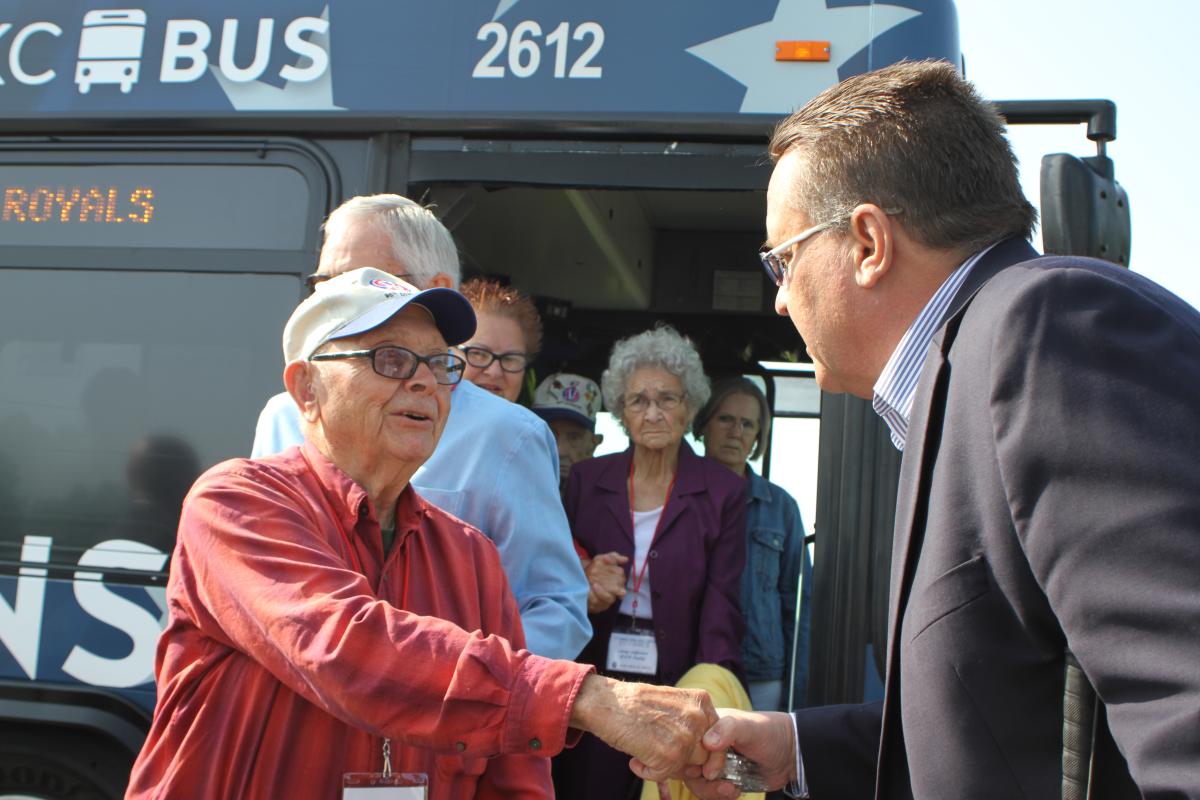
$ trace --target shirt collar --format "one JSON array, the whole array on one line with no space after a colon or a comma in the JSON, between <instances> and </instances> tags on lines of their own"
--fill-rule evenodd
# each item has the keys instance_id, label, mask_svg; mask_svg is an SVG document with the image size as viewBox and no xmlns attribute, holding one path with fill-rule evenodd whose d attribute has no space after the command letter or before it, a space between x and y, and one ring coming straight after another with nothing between
<instances>
[{"instance_id":1,"label":"shirt collar","mask_svg":"<svg viewBox=\"0 0 1200 800\"><path fill-rule=\"evenodd\" d=\"M322 452L311 442L305 441L301 449L303 456L325 493L330 505L347 529L353 529L362 519L368 519L378 526L378 514L364 488L356 482ZM394 520L397 545L401 542L404 535L417 529L419 517L426 512L428 505L413 491L410 483L398 497Z\"/></svg>"},{"instance_id":2,"label":"shirt collar","mask_svg":"<svg viewBox=\"0 0 1200 800\"><path fill-rule=\"evenodd\" d=\"M874 385L872 407L889 427L893 444L900 450L904 449L909 418L918 381L928 348L952 300L978 261L995 245L993 244L974 254L950 274L934 294L902 337Z\"/></svg>"},{"instance_id":3,"label":"shirt collar","mask_svg":"<svg viewBox=\"0 0 1200 800\"><path fill-rule=\"evenodd\" d=\"M768 482L760 476L747 464L746 469L746 475L749 485L748 500L769 501L770 497Z\"/></svg>"},{"instance_id":4,"label":"shirt collar","mask_svg":"<svg viewBox=\"0 0 1200 800\"><path fill-rule=\"evenodd\" d=\"M306 440L302 447L303 456L322 487L332 507L343 521L352 526L363 511L370 508L370 502L366 491L334 463L311 442Z\"/></svg>"}]
</instances>

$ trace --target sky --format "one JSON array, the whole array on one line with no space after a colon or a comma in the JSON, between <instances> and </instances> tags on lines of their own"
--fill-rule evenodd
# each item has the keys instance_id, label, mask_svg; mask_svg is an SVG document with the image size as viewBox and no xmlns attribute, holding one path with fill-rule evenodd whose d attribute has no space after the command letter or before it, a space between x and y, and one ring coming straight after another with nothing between
<instances>
[{"instance_id":1,"label":"sky","mask_svg":"<svg viewBox=\"0 0 1200 800\"><path fill-rule=\"evenodd\" d=\"M966 72L985 98L993 100L1105 98L1117 105L1117 139L1108 145L1108 156L1114 160L1116 178L1128 194L1132 220L1131 267L1200 308L1200 262L1185 248L1181 253L1176 239L1191 227L1190 209L1196 206L1196 187L1200 187L1200 157L1193 153L1190 137L1200 131L1200 108L1194 68L1188 67L1200 24L1200 2L1189 0L1151 0L1144 2L1097 0L956 0ZM1078 156L1095 155L1095 145L1086 138L1086 126L1016 126L1010 130L1027 195L1037 205L1040 157L1047 152L1066 152Z\"/></svg>"},{"instance_id":2,"label":"sky","mask_svg":"<svg viewBox=\"0 0 1200 800\"><path fill-rule=\"evenodd\" d=\"M1200 155L1193 155L1190 135L1200 135L1200 81L1184 59L1192 53L1195 32L1200 29L1200 0L956 0L967 77L991 100L1104 98L1117 104L1117 139L1106 147L1118 181L1128 193L1132 220L1131 268L1171 290L1192 305L1200 308L1200 260L1175 243L1192 222L1189 210L1198 205L1194 194L1200 186ZM1028 198L1038 205L1040 161L1043 153L1066 152L1080 157L1096 155L1096 145L1086 138L1086 125L1015 126L1009 130L1022 170L1022 181ZM815 518L817 427L808 420L786 420L776 426L776 452L812 454L810 459L791 457L770 476L795 496L809 525ZM621 448L625 440L613 422L603 448ZM1034 243L1041 250L1040 233Z\"/></svg>"}]
</instances>

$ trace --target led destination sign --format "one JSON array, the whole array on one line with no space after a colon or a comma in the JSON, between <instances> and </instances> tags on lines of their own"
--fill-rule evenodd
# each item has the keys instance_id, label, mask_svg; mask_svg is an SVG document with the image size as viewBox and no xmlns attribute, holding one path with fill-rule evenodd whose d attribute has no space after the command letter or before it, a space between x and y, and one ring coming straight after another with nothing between
<instances>
[{"instance_id":1,"label":"led destination sign","mask_svg":"<svg viewBox=\"0 0 1200 800\"><path fill-rule=\"evenodd\" d=\"M119 187L78 186L53 188L46 186L33 187L4 185L3 190L3 204L0 221L22 223L89 223L120 224L124 222L150 224L154 214L154 189L142 185L124 194Z\"/></svg>"},{"instance_id":2,"label":"led destination sign","mask_svg":"<svg viewBox=\"0 0 1200 800\"><path fill-rule=\"evenodd\" d=\"M235 166L198 164L134 164L93 166L71 165L0 165L0 246L126 247L303 250L307 224L308 184L300 173L286 167L264 165Z\"/></svg>"}]
</instances>

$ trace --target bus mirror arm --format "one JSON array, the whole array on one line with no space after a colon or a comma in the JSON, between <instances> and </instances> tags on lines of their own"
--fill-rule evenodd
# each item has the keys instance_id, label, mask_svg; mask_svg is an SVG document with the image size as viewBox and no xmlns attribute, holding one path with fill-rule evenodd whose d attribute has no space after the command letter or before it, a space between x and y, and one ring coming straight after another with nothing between
<instances>
[{"instance_id":1,"label":"bus mirror arm","mask_svg":"<svg viewBox=\"0 0 1200 800\"><path fill-rule=\"evenodd\" d=\"M1097 143L1099 157L1105 157L1105 144L1116 139L1116 104L1107 99L1073 99L1069 100L1017 100L995 101L995 106L1009 124L1071 124L1088 123L1087 138Z\"/></svg>"}]
</instances>

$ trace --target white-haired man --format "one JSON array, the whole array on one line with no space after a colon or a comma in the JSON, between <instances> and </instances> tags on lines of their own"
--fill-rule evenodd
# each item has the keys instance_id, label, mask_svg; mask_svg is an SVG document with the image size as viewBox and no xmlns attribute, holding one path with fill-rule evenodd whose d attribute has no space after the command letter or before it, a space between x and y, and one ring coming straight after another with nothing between
<instances>
[{"instance_id":1,"label":"white-haired man","mask_svg":"<svg viewBox=\"0 0 1200 800\"><path fill-rule=\"evenodd\" d=\"M451 387L459 382L465 363L447 349L472 335L476 320L467 299L449 289L420 290L378 270L364 267L326 282L294 312L284 331L285 385L300 411L305 444L270 457L224 461L199 478L184 504L167 594L170 618L155 660L158 700L151 730L131 775L128 797L251 798L331 798L390 773L424 773L433 800L552 797L548 760L578 731L589 731L666 771L704 759L699 737L716 716L704 693L613 681L571 661L545 659L522 649L521 625L494 547L472 527L426 502L409 487L410 478L434 451L449 414Z\"/></svg>"},{"instance_id":2,"label":"white-haired man","mask_svg":"<svg viewBox=\"0 0 1200 800\"><path fill-rule=\"evenodd\" d=\"M478 528L496 544L503 567L518 603L529 650L548 657L574 659L592 635L587 615L588 585L572 546L572 536L558 495L558 467L555 441L547 426L532 413L463 381L453 388L449 418L439 447L411 480L423 498ZM429 210L402 196L388 194L351 198L328 216L318 270L310 279L314 284L357 267L374 266L423 288L456 288L460 278L459 257L451 235ZM286 392L271 398L260 415L252 453L255 457L279 452L302 441L298 408Z\"/></svg>"}]
</instances>

